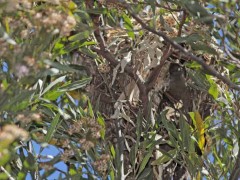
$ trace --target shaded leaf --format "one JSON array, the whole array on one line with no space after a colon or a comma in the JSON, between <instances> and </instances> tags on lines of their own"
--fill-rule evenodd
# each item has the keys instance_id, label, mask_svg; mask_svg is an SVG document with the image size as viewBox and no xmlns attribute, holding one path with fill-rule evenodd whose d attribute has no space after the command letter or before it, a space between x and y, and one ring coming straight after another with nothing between
<instances>
[{"instance_id":1,"label":"shaded leaf","mask_svg":"<svg viewBox=\"0 0 240 180\"><path fill-rule=\"evenodd\" d=\"M144 157L140 165L140 168L139 168L137 176L139 176L145 168L151 157L152 156L153 148L152 148L150 149L149 149L147 153Z\"/></svg>"},{"instance_id":2,"label":"shaded leaf","mask_svg":"<svg viewBox=\"0 0 240 180\"><path fill-rule=\"evenodd\" d=\"M47 131L46 137L45 138L45 142L49 142L53 136L56 130L57 130L57 126L59 123L60 118L60 114L57 114L54 118L50 125L50 126Z\"/></svg>"},{"instance_id":3,"label":"shaded leaf","mask_svg":"<svg viewBox=\"0 0 240 180\"><path fill-rule=\"evenodd\" d=\"M153 173L152 168L145 168L143 172L142 172L138 178L138 180L144 180L149 179L153 179Z\"/></svg>"},{"instance_id":4,"label":"shaded leaf","mask_svg":"<svg viewBox=\"0 0 240 180\"><path fill-rule=\"evenodd\" d=\"M199 51L203 51L203 52L215 55L218 55L218 52L213 48L205 44L201 43L197 43L195 44L191 43L191 46L194 50Z\"/></svg>"}]
</instances>

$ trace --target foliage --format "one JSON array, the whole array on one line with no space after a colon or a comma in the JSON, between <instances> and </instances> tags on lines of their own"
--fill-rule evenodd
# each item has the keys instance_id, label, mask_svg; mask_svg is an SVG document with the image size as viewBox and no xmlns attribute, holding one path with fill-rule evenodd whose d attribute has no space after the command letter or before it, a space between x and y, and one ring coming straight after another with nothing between
<instances>
[{"instance_id":1,"label":"foliage","mask_svg":"<svg viewBox=\"0 0 240 180\"><path fill-rule=\"evenodd\" d=\"M25 0L6 0L0 2L0 116L0 179L25 179L30 177L34 179L58 178L75 179L160 179L179 179L184 177L200 179L236 179L240 176L238 164L240 164L239 140L240 134L239 115L239 50L239 5L234 1L199 1L171 0L167 1L139 0L126 1L110 0L68 0L39 1ZM177 72L179 81L184 79L184 84L175 86L172 92L172 76ZM45 152L49 148L57 152L53 155ZM174 66L178 68L173 71Z\"/></svg>"}]
</instances>

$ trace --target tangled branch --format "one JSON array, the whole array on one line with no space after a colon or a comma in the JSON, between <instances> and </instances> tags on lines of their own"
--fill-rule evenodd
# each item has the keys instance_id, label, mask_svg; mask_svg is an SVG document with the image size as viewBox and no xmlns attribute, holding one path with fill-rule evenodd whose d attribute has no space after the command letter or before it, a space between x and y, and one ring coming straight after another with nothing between
<instances>
[{"instance_id":1,"label":"tangled branch","mask_svg":"<svg viewBox=\"0 0 240 180\"><path fill-rule=\"evenodd\" d=\"M192 60L193 60L200 64L206 72L215 77L216 77L221 80L231 88L238 90L240 90L240 87L232 82L230 79L225 76L224 76L219 73L213 68L207 64L205 63L203 59L194 55L188 51L183 47L174 41L170 39L166 34L161 31L157 31L153 29L144 23L133 11L128 5L125 5L130 15L145 29L157 35L162 37L167 43L171 44L174 48L179 50L182 53Z\"/></svg>"}]
</instances>

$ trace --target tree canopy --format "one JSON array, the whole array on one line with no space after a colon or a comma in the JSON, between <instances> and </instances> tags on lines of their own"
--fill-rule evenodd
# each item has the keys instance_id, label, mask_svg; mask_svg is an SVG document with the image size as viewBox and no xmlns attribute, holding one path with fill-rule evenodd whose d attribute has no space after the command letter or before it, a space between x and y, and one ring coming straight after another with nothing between
<instances>
[{"instance_id":1,"label":"tree canopy","mask_svg":"<svg viewBox=\"0 0 240 180\"><path fill-rule=\"evenodd\" d=\"M240 138L240 97L239 93L240 65L240 19L239 6L236 0L217 1L193 0L67 0L1 0L0 5L0 146L0 179L58 179L194 179L229 179L234 180L240 178L240 152L239 148Z\"/></svg>"}]
</instances>

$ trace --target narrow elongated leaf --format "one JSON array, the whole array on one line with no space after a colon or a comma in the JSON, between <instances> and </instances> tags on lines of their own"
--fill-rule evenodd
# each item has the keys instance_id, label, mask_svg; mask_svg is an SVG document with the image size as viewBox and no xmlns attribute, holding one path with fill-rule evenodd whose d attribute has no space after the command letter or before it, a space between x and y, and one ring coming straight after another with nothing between
<instances>
[{"instance_id":1,"label":"narrow elongated leaf","mask_svg":"<svg viewBox=\"0 0 240 180\"><path fill-rule=\"evenodd\" d=\"M105 137L105 122L103 117L99 114L98 113L97 121L100 126L101 124L102 129L100 131L101 138L104 139Z\"/></svg>"},{"instance_id":2,"label":"narrow elongated leaf","mask_svg":"<svg viewBox=\"0 0 240 180\"><path fill-rule=\"evenodd\" d=\"M89 30L87 30L82 32L81 32L69 37L69 39L68 37L69 41L80 41L84 39L87 39L91 33Z\"/></svg>"},{"instance_id":3,"label":"narrow elongated leaf","mask_svg":"<svg viewBox=\"0 0 240 180\"><path fill-rule=\"evenodd\" d=\"M176 37L172 39L178 43L190 43L198 41L200 41L204 38L202 36L196 33L190 35L189 36L183 37Z\"/></svg>"},{"instance_id":4,"label":"narrow elongated leaf","mask_svg":"<svg viewBox=\"0 0 240 180\"><path fill-rule=\"evenodd\" d=\"M92 106L90 100L88 100L88 112L90 116L90 117L94 117L94 110L93 112Z\"/></svg>"},{"instance_id":5,"label":"narrow elongated leaf","mask_svg":"<svg viewBox=\"0 0 240 180\"><path fill-rule=\"evenodd\" d=\"M41 96L51 89L52 87L59 83L64 81L66 76L62 76L58 78L49 84L43 91L40 96Z\"/></svg>"},{"instance_id":6,"label":"narrow elongated leaf","mask_svg":"<svg viewBox=\"0 0 240 180\"><path fill-rule=\"evenodd\" d=\"M215 100L216 99L218 98L218 88L216 84L211 84L211 85L208 91L210 95L211 94Z\"/></svg>"},{"instance_id":7,"label":"narrow elongated leaf","mask_svg":"<svg viewBox=\"0 0 240 180\"><path fill-rule=\"evenodd\" d=\"M197 111L194 112L195 116L196 126L198 133L198 141L199 147L201 150L202 151L204 150L205 142L205 137L204 132L205 134L204 122L199 112Z\"/></svg>"},{"instance_id":8,"label":"narrow elongated leaf","mask_svg":"<svg viewBox=\"0 0 240 180\"><path fill-rule=\"evenodd\" d=\"M61 96L64 92L59 92L55 90L53 91L49 91L44 95L44 99L45 98L49 100L55 100Z\"/></svg>"},{"instance_id":9,"label":"narrow elongated leaf","mask_svg":"<svg viewBox=\"0 0 240 180\"><path fill-rule=\"evenodd\" d=\"M189 151L191 136L190 125L186 122L185 118L181 115L180 118L180 127L181 133L182 143L184 151L190 152Z\"/></svg>"},{"instance_id":10,"label":"narrow elongated leaf","mask_svg":"<svg viewBox=\"0 0 240 180\"><path fill-rule=\"evenodd\" d=\"M203 43L198 43L194 44L196 43L191 43L191 48L192 46L193 50L200 51L215 55L218 55L218 52L213 48Z\"/></svg>"},{"instance_id":11,"label":"narrow elongated leaf","mask_svg":"<svg viewBox=\"0 0 240 180\"><path fill-rule=\"evenodd\" d=\"M148 163L150 158L151 158L153 150L153 149L152 147L144 157L140 165L140 168L139 168L137 176L139 176L145 168L147 164Z\"/></svg>"},{"instance_id":12,"label":"narrow elongated leaf","mask_svg":"<svg viewBox=\"0 0 240 180\"><path fill-rule=\"evenodd\" d=\"M88 9L87 12L91 14L106 14L107 13L107 9L105 8L97 8L93 9Z\"/></svg>"},{"instance_id":13,"label":"narrow elongated leaf","mask_svg":"<svg viewBox=\"0 0 240 180\"><path fill-rule=\"evenodd\" d=\"M129 38L130 36L133 40L135 37L133 30L133 25L130 18L125 14L123 16L124 23L124 27L128 30L127 34L128 32Z\"/></svg>"},{"instance_id":14,"label":"narrow elongated leaf","mask_svg":"<svg viewBox=\"0 0 240 180\"><path fill-rule=\"evenodd\" d=\"M218 87L216 83L212 78L212 76L208 75L206 75L208 82L209 80L210 86L210 87L208 91L210 95L212 95L214 99L217 99L219 94Z\"/></svg>"},{"instance_id":15,"label":"narrow elongated leaf","mask_svg":"<svg viewBox=\"0 0 240 180\"><path fill-rule=\"evenodd\" d=\"M11 110L15 111L26 108L28 105L29 107L29 102L32 95L35 91L36 90L33 90L29 91L23 91L15 96L11 98L10 96L8 102L8 103L2 105L2 107L0 106L0 111L1 110L11 109ZM2 104L0 100L0 105L1 105Z\"/></svg>"},{"instance_id":16,"label":"narrow elongated leaf","mask_svg":"<svg viewBox=\"0 0 240 180\"><path fill-rule=\"evenodd\" d=\"M75 90L81 88L85 87L85 86L91 82L91 78L86 78L81 80L75 81L72 83L68 85L64 86L60 88L59 89L60 93L61 92L65 91L63 92Z\"/></svg>"},{"instance_id":17,"label":"narrow elongated leaf","mask_svg":"<svg viewBox=\"0 0 240 180\"><path fill-rule=\"evenodd\" d=\"M173 158L177 151L178 150L174 149L167 152L169 153L166 154L162 154L162 156L152 162L151 165L161 165L167 162L172 159L173 159Z\"/></svg>"},{"instance_id":18,"label":"narrow elongated leaf","mask_svg":"<svg viewBox=\"0 0 240 180\"><path fill-rule=\"evenodd\" d=\"M94 59L98 57L97 56L94 52L87 48L83 47L79 49L80 52Z\"/></svg>"},{"instance_id":19,"label":"narrow elongated leaf","mask_svg":"<svg viewBox=\"0 0 240 180\"><path fill-rule=\"evenodd\" d=\"M114 159L115 159L116 155L116 153L113 145L110 146L110 151Z\"/></svg>"},{"instance_id":20,"label":"narrow elongated leaf","mask_svg":"<svg viewBox=\"0 0 240 180\"><path fill-rule=\"evenodd\" d=\"M60 114L57 114L54 118L50 125L50 127L49 127L45 138L45 142L49 142L53 136L57 128L57 126L59 122L60 118Z\"/></svg>"},{"instance_id":21,"label":"narrow elongated leaf","mask_svg":"<svg viewBox=\"0 0 240 180\"><path fill-rule=\"evenodd\" d=\"M44 60L44 64L45 62L46 64L58 69L62 71L69 72L76 72L78 73L79 71L86 70L86 67L78 65L72 64L74 65L69 64L71 65L62 64L58 62L54 62L50 60Z\"/></svg>"},{"instance_id":22,"label":"narrow elongated leaf","mask_svg":"<svg viewBox=\"0 0 240 180\"><path fill-rule=\"evenodd\" d=\"M110 173L110 178L111 180L115 180L114 171L115 170L111 170Z\"/></svg>"},{"instance_id":23,"label":"narrow elongated leaf","mask_svg":"<svg viewBox=\"0 0 240 180\"><path fill-rule=\"evenodd\" d=\"M142 172L138 178L138 180L144 180L149 179L153 179L152 175L153 177L153 173L152 168L145 168L143 172Z\"/></svg>"}]
</instances>

